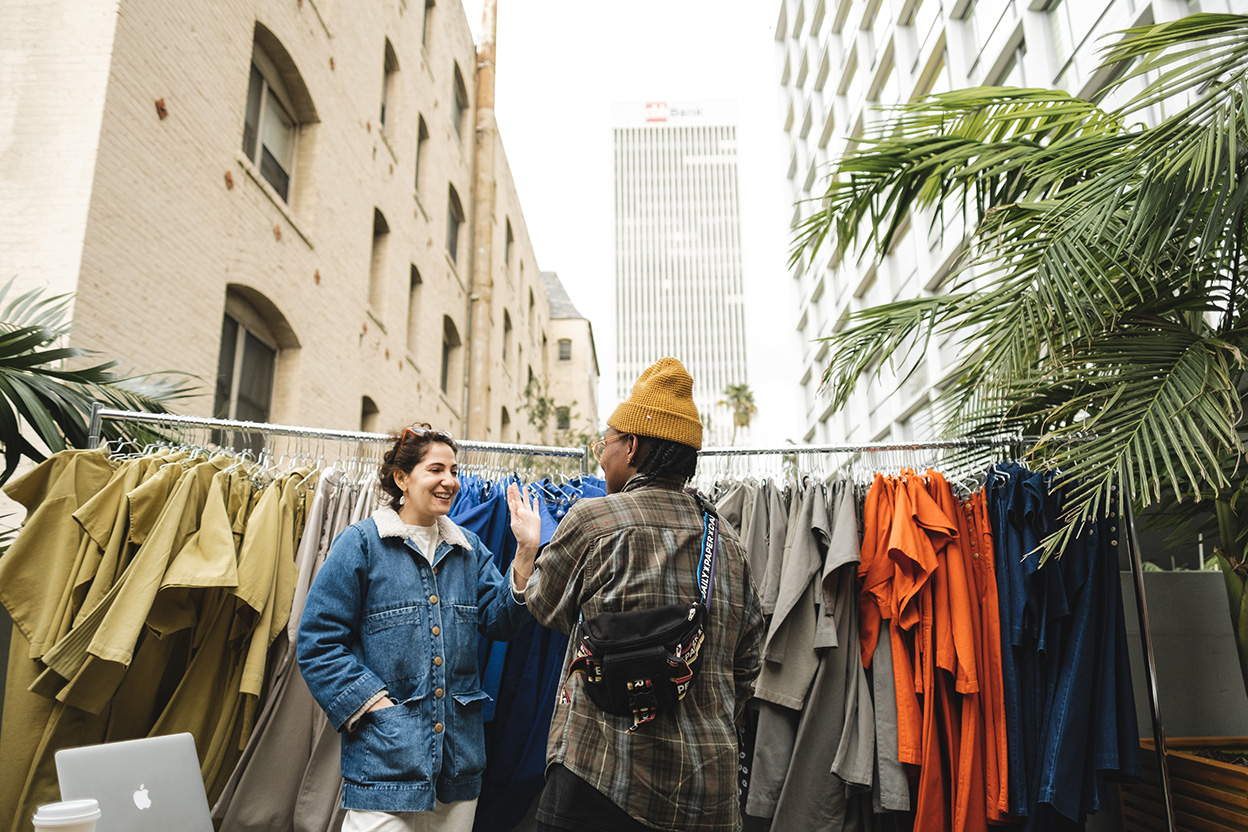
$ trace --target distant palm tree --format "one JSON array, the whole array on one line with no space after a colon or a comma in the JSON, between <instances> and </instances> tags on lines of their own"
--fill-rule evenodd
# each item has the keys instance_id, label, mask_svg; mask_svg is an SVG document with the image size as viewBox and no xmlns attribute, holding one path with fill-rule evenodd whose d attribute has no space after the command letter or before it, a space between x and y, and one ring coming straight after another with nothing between
<instances>
[{"instance_id":1,"label":"distant palm tree","mask_svg":"<svg viewBox=\"0 0 1248 832\"><path fill-rule=\"evenodd\" d=\"M733 431L730 444L735 444L738 429L750 426L753 417L758 412L755 404L753 391L749 388L748 384L729 384L723 391L724 398L717 404L731 408L733 417Z\"/></svg>"},{"instance_id":2,"label":"distant palm tree","mask_svg":"<svg viewBox=\"0 0 1248 832\"><path fill-rule=\"evenodd\" d=\"M111 361L80 369L64 369L64 361L92 354L85 349L55 346L73 328L67 317L69 299L66 295L47 297L38 289L26 292L5 303L13 286L12 279L0 289L0 413L0 441L4 457L4 468L0 475L0 485L12 476L22 458L40 461L46 458L45 447L54 453L68 447L86 447L91 406L97 399L119 409L166 412L165 403L195 395L188 377L171 372L129 377L114 372L117 362ZM108 423L104 434L112 438L131 434L119 423Z\"/></svg>"}]
</instances>

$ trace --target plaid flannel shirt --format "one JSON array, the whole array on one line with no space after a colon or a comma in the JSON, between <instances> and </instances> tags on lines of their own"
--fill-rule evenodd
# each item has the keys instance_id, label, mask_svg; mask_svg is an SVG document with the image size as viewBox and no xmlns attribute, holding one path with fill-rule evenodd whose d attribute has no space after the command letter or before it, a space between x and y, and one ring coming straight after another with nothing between
<instances>
[{"instance_id":1,"label":"plaid flannel shirt","mask_svg":"<svg viewBox=\"0 0 1248 832\"><path fill-rule=\"evenodd\" d=\"M763 620L760 601L750 576L745 552L734 530L722 524L707 638L699 673L688 695L674 709L630 734L631 718L602 713L583 691L583 675L567 678L578 640L571 640L562 670L564 685L552 718L546 764L561 763L638 820L662 830L731 832L742 828L737 789L738 743L736 730L758 673ZM547 627L573 633L580 617L691 602L698 597L698 574L704 525L695 500L683 491L634 477L620 493L577 503L559 525L555 536L540 554L525 594L529 611Z\"/></svg>"}]
</instances>

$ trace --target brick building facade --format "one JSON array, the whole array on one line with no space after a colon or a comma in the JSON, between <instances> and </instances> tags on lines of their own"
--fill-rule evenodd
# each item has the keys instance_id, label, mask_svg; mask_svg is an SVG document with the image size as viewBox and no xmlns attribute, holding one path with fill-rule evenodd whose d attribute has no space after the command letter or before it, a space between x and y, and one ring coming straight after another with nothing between
<instances>
[{"instance_id":1,"label":"brick building facade","mask_svg":"<svg viewBox=\"0 0 1248 832\"><path fill-rule=\"evenodd\" d=\"M331 0L223 0L208 4L167 3L160 0L83 0L73 3L11 0L0 13L0 50L9 58L0 70L12 98L0 107L0 169L7 215L0 232L5 271L20 283L73 293L74 343L142 372L173 368L201 378L205 394L182 405L183 412L338 428L383 430L420 418L465 436L473 407L485 414L469 438L515 442L548 441L521 415L526 385L533 376L585 402L596 396L597 372L554 378L573 369L557 360L548 297L498 133L476 130L477 53L463 8L456 0L405 0L360 4ZM492 200L478 199L476 137L492 141ZM474 259L486 256L492 284L485 316L474 315ZM473 347L487 357L483 400L470 403L468 377ZM479 238L481 204L488 206L489 252ZM473 320L488 322L488 337L472 337Z\"/></svg>"}]
</instances>

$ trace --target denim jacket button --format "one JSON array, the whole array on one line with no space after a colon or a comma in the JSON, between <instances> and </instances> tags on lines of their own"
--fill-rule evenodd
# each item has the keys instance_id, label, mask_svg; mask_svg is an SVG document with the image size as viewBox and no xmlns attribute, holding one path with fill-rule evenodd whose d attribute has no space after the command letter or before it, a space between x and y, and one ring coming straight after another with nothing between
<instances>
[{"instance_id":1,"label":"denim jacket button","mask_svg":"<svg viewBox=\"0 0 1248 832\"><path fill-rule=\"evenodd\" d=\"M435 666L441 666L443 662L442 657L439 656L434 658L433 662Z\"/></svg>"},{"instance_id":2,"label":"denim jacket button","mask_svg":"<svg viewBox=\"0 0 1248 832\"><path fill-rule=\"evenodd\" d=\"M440 723L435 723L434 728L435 733L442 733L444 727L442 723L438 722Z\"/></svg>"},{"instance_id":3,"label":"denim jacket button","mask_svg":"<svg viewBox=\"0 0 1248 832\"><path fill-rule=\"evenodd\" d=\"M437 699L443 698L444 694L444 690L441 688L436 688L434 694Z\"/></svg>"},{"instance_id":4,"label":"denim jacket button","mask_svg":"<svg viewBox=\"0 0 1248 832\"><path fill-rule=\"evenodd\" d=\"M440 632L440 627L436 626L434 626L431 631L433 636L439 636L441 631Z\"/></svg>"},{"instance_id":5,"label":"denim jacket button","mask_svg":"<svg viewBox=\"0 0 1248 832\"><path fill-rule=\"evenodd\" d=\"M437 575L438 573L438 567L433 565L432 570L432 574Z\"/></svg>"},{"instance_id":6,"label":"denim jacket button","mask_svg":"<svg viewBox=\"0 0 1248 832\"><path fill-rule=\"evenodd\" d=\"M436 605L438 602L438 597L436 594L430 596L429 600L431 604Z\"/></svg>"}]
</instances>

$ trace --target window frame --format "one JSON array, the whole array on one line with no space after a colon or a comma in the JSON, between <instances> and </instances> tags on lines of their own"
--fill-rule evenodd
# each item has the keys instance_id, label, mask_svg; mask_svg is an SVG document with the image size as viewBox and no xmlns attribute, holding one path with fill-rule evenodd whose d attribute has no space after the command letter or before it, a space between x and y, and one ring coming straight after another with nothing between
<instances>
[{"instance_id":1,"label":"window frame","mask_svg":"<svg viewBox=\"0 0 1248 832\"><path fill-rule=\"evenodd\" d=\"M296 177L301 129L302 124L295 115L295 110L281 80L276 67L258 44L254 44L249 73L248 92L245 106L242 153L285 204L290 205ZM290 124L289 135L290 146L288 168L266 145L268 115L273 107ZM285 183L274 182L267 171L263 155L267 149L274 163L286 177ZM260 81L254 126L249 121L257 77ZM249 144L248 130L255 130Z\"/></svg>"},{"instance_id":2,"label":"window frame","mask_svg":"<svg viewBox=\"0 0 1248 832\"><path fill-rule=\"evenodd\" d=\"M464 122L470 107L470 103L463 74L457 62L453 62L452 85L452 124L456 137L462 146L464 142Z\"/></svg>"},{"instance_id":3,"label":"window frame","mask_svg":"<svg viewBox=\"0 0 1248 832\"><path fill-rule=\"evenodd\" d=\"M447 252L452 262L458 266L459 237L466 218L461 200L453 184L448 184L447 234L446 241Z\"/></svg>"}]
</instances>

